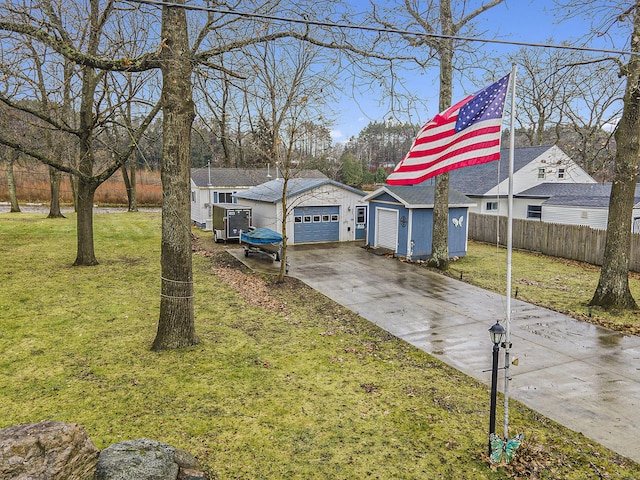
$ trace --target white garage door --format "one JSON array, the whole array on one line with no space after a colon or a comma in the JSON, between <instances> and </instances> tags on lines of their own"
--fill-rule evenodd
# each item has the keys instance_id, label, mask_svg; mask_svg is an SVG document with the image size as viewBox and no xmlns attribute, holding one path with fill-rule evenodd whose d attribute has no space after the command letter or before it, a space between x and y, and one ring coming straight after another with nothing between
<instances>
[{"instance_id":1,"label":"white garage door","mask_svg":"<svg viewBox=\"0 0 640 480\"><path fill-rule=\"evenodd\" d=\"M398 234L398 211L390 209L380 208L376 208L376 241L375 246L389 249L395 252L397 248Z\"/></svg>"}]
</instances>

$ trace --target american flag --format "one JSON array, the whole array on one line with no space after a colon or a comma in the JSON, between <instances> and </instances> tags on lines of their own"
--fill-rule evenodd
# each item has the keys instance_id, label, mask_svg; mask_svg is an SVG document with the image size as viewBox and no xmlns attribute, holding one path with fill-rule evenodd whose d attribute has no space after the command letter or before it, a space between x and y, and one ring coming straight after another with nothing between
<instances>
[{"instance_id":1,"label":"american flag","mask_svg":"<svg viewBox=\"0 0 640 480\"><path fill-rule=\"evenodd\" d=\"M505 101L509 84L510 73L495 83L468 97L436 116L422 127L408 153L389 176L385 182L390 185L413 185L440 174L456 169L497 160L500 156L500 147L501 127Z\"/></svg>"}]
</instances>

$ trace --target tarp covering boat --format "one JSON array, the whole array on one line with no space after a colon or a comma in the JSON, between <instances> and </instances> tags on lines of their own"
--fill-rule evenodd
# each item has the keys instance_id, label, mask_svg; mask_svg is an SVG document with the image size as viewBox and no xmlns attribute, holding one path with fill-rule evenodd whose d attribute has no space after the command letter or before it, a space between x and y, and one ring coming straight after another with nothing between
<instances>
[{"instance_id":1,"label":"tarp covering boat","mask_svg":"<svg viewBox=\"0 0 640 480\"><path fill-rule=\"evenodd\" d=\"M245 232L243 231L241 235L241 241L244 243L253 244L257 246L271 244L278 244L282 242L282 235L268 228L258 228L251 231Z\"/></svg>"}]
</instances>

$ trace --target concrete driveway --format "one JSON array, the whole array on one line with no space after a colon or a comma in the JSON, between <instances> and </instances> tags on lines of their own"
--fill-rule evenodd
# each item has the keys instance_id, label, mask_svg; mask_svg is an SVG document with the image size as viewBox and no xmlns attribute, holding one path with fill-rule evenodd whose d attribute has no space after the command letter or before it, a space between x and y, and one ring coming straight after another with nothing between
<instances>
[{"instance_id":1,"label":"concrete driveway","mask_svg":"<svg viewBox=\"0 0 640 480\"><path fill-rule=\"evenodd\" d=\"M289 274L396 336L429 353L479 381L490 384L491 346L488 330L498 318L502 323L506 317L504 297L395 259L376 255L356 244L345 243L297 246L289 248ZM516 300L512 300L511 359L518 358L519 365L510 367L510 396L548 417L635 461L640 462L640 442L636 441L640 432L640 337L621 334ZM260 256L246 259L236 254L254 268L275 270L280 265ZM496 431L502 432L502 418L498 417ZM499 389L503 390L504 378L501 374ZM500 367L504 361L502 349Z\"/></svg>"}]
</instances>

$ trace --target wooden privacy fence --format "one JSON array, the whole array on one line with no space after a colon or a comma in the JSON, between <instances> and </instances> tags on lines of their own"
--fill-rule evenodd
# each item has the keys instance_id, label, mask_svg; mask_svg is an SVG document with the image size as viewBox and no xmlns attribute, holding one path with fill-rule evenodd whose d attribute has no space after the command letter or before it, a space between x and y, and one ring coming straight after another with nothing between
<instances>
[{"instance_id":1,"label":"wooden privacy fence","mask_svg":"<svg viewBox=\"0 0 640 480\"><path fill-rule=\"evenodd\" d=\"M585 262L597 265L602 265L605 243L606 231L583 226L546 223L536 220L513 219L513 248L523 250L542 253L546 255ZM506 246L507 238L507 217L469 213L469 239ZM640 234L632 234L630 265L630 271L640 272Z\"/></svg>"}]
</instances>

